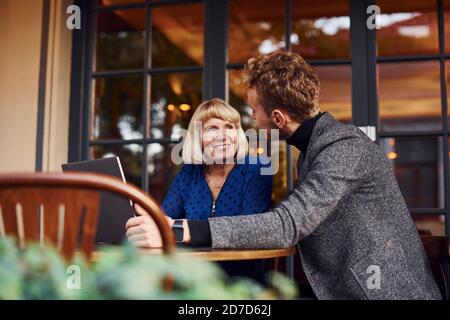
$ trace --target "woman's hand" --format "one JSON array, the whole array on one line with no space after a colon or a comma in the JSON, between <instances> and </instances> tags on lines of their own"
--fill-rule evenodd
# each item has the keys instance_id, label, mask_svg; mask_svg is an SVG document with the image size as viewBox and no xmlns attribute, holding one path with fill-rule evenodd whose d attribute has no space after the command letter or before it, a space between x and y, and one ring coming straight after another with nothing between
<instances>
[{"instance_id":1,"label":"woman's hand","mask_svg":"<svg viewBox=\"0 0 450 320\"><path fill-rule=\"evenodd\" d=\"M126 224L126 233L128 240L132 242L135 246L145 248L162 248L162 239L160 233L156 224L152 218L147 213L143 208L136 204L135 209L139 216L134 217L129 219ZM174 222L172 218L166 216L167 221L171 229Z\"/></svg>"}]
</instances>

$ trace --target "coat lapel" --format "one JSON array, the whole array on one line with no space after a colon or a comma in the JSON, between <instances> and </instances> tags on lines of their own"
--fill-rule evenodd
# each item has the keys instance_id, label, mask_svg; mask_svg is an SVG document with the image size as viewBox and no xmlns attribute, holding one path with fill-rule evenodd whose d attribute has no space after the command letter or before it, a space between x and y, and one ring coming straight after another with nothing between
<instances>
[{"instance_id":1,"label":"coat lapel","mask_svg":"<svg viewBox=\"0 0 450 320\"><path fill-rule=\"evenodd\" d=\"M318 138L322 132L324 128L330 124L335 119L327 112L323 114L317 122L313 129L309 143L307 149L306 157L301 153L299 157L297 163L297 171L299 175L298 179L299 183L302 182L310 170L310 165L316 153L314 147L316 143Z\"/></svg>"}]
</instances>

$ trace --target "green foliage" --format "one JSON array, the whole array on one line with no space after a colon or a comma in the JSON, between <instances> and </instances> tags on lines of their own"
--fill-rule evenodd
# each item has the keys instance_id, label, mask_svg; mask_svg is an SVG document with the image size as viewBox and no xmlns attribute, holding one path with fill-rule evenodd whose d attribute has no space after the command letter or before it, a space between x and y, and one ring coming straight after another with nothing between
<instances>
[{"instance_id":1,"label":"green foliage","mask_svg":"<svg viewBox=\"0 0 450 320\"><path fill-rule=\"evenodd\" d=\"M279 298L290 299L297 296L297 291L292 282L280 274L275 274L270 277L271 288L264 288L250 279L230 280L216 264L195 259L181 255L153 255L142 253L129 244L101 249L97 259L89 266L81 255L77 255L69 264L50 246L42 246L30 243L25 250L18 250L14 240L9 238L0 238L0 299L189 299L274 299Z\"/></svg>"}]
</instances>

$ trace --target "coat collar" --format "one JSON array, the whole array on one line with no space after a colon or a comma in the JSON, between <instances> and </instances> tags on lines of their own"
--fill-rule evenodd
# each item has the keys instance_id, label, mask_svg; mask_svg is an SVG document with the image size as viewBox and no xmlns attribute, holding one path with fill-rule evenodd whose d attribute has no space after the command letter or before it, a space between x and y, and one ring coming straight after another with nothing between
<instances>
[{"instance_id":1,"label":"coat collar","mask_svg":"<svg viewBox=\"0 0 450 320\"><path fill-rule=\"evenodd\" d=\"M303 121L298 129L287 139L286 138L286 143L294 146L300 150L303 155L306 155L308 147L314 128L316 124L319 120L325 113L321 112L314 118Z\"/></svg>"}]
</instances>

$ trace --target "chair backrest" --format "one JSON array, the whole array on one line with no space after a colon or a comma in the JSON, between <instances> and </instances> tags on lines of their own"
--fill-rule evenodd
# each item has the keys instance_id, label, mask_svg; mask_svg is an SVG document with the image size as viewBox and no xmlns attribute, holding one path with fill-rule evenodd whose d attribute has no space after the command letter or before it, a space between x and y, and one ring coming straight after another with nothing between
<instances>
[{"instance_id":1,"label":"chair backrest","mask_svg":"<svg viewBox=\"0 0 450 320\"><path fill-rule=\"evenodd\" d=\"M450 299L448 283L449 279L450 247L450 237L441 236L437 236L427 235L421 234L420 237L426 253L430 262L430 266L432 270L435 279L441 291L442 295L446 300Z\"/></svg>"},{"instance_id":2,"label":"chair backrest","mask_svg":"<svg viewBox=\"0 0 450 320\"><path fill-rule=\"evenodd\" d=\"M16 236L21 247L25 246L27 241L42 242L40 243L51 242L60 250L65 257L70 258L78 251L78 241L80 241L80 251L90 258L93 251L99 213L100 191L110 192L129 199L140 206L154 219L162 238L164 253L170 253L174 247L173 235L161 209L155 200L135 186L125 184L119 179L105 175L86 173L21 173L0 175L0 236Z\"/></svg>"}]
</instances>

